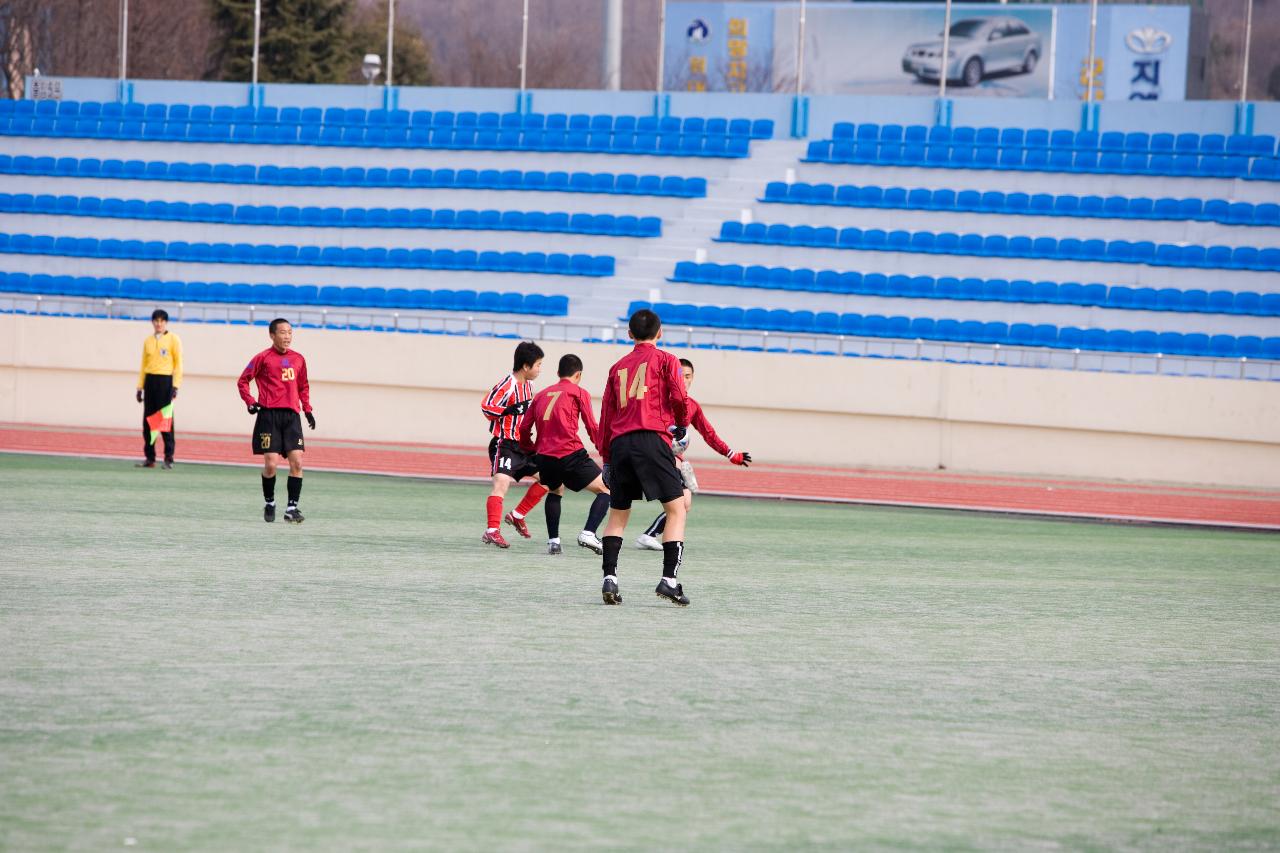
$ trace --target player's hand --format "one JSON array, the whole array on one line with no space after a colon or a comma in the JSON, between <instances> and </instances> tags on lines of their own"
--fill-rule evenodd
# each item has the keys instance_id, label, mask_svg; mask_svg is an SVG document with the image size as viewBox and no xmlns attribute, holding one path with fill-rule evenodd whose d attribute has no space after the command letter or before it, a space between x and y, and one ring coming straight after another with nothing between
<instances>
[{"instance_id":1,"label":"player's hand","mask_svg":"<svg viewBox=\"0 0 1280 853\"><path fill-rule=\"evenodd\" d=\"M305 412L304 415L308 424L309 428L313 430L316 428L316 421L313 412Z\"/></svg>"},{"instance_id":2,"label":"player's hand","mask_svg":"<svg viewBox=\"0 0 1280 853\"><path fill-rule=\"evenodd\" d=\"M173 388L171 391L171 400L176 399L179 393L177 388Z\"/></svg>"},{"instance_id":3,"label":"player's hand","mask_svg":"<svg viewBox=\"0 0 1280 853\"><path fill-rule=\"evenodd\" d=\"M249 414L256 414L263 408L256 402L247 405L247 410Z\"/></svg>"},{"instance_id":4,"label":"player's hand","mask_svg":"<svg viewBox=\"0 0 1280 853\"><path fill-rule=\"evenodd\" d=\"M744 467L749 467L749 463L753 460L749 452L734 452L728 457L732 464Z\"/></svg>"},{"instance_id":5,"label":"player's hand","mask_svg":"<svg viewBox=\"0 0 1280 853\"><path fill-rule=\"evenodd\" d=\"M687 433L687 428L683 426L676 425L668 427L668 431L674 441L680 441L684 439Z\"/></svg>"},{"instance_id":6,"label":"player's hand","mask_svg":"<svg viewBox=\"0 0 1280 853\"><path fill-rule=\"evenodd\" d=\"M135 398L138 403L143 403L143 390L137 388Z\"/></svg>"}]
</instances>

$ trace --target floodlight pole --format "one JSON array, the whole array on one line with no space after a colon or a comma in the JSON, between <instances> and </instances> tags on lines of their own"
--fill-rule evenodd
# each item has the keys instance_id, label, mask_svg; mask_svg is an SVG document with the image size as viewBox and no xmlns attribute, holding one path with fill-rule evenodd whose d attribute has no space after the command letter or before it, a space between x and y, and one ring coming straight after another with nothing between
<instances>
[{"instance_id":1,"label":"floodlight pole","mask_svg":"<svg viewBox=\"0 0 1280 853\"><path fill-rule=\"evenodd\" d=\"M255 0L254 11L253 34L252 73L252 84L255 88L258 84L259 74L260 30L261 14L261 0Z\"/></svg>"},{"instance_id":2,"label":"floodlight pole","mask_svg":"<svg viewBox=\"0 0 1280 853\"><path fill-rule=\"evenodd\" d=\"M1092 104L1094 100L1096 51L1097 10L1098 6L1097 0L1091 0L1089 43L1089 49L1087 69L1088 78L1086 92L1086 103Z\"/></svg>"},{"instance_id":3,"label":"floodlight pole","mask_svg":"<svg viewBox=\"0 0 1280 853\"><path fill-rule=\"evenodd\" d=\"M660 95L664 89L664 76L666 9L666 0L659 0L659 22L657 64L657 74L655 90Z\"/></svg>"},{"instance_id":4,"label":"floodlight pole","mask_svg":"<svg viewBox=\"0 0 1280 853\"><path fill-rule=\"evenodd\" d=\"M521 47L520 70L520 91L526 91L527 73L528 38L529 16L529 0L523 0Z\"/></svg>"},{"instance_id":5,"label":"floodlight pole","mask_svg":"<svg viewBox=\"0 0 1280 853\"><path fill-rule=\"evenodd\" d=\"M940 100L945 98L946 94L949 60L949 46L952 10L952 0L948 0L945 4L943 34L941 51L939 57L939 91L938 96Z\"/></svg>"},{"instance_id":6,"label":"floodlight pole","mask_svg":"<svg viewBox=\"0 0 1280 853\"><path fill-rule=\"evenodd\" d=\"M803 90L803 70L805 47L806 15L807 9L806 0L800 0L797 39L796 84L796 96L802 95Z\"/></svg>"},{"instance_id":7,"label":"floodlight pole","mask_svg":"<svg viewBox=\"0 0 1280 853\"><path fill-rule=\"evenodd\" d=\"M128 0L121 0L120 5L119 61L119 81L122 85L127 77L128 28ZM123 94L123 87L121 87L121 97Z\"/></svg>"},{"instance_id":8,"label":"floodlight pole","mask_svg":"<svg viewBox=\"0 0 1280 853\"><path fill-rule=\"evenodd\" d=\"M605 0L604 41L604 48L602 60L602 75L603 89L617 92L621 87L622 5L622 0Z\"/></svg>"},{"instance_id":9,"label":"floodlight pole","mask_svg":"<svg viewBox=\"0 0 1280 853\"><path fill-rule=\"evenodd\" d=\"M392 87L394 35L395 7L395 0L389 0L388 8L387 43L386 54L387 58L386 67L385 86L389 88Z\"/></svg>"},{"instance_id":10,"label":"floodlight pole","mask_svg":"<svg viewBox=\"0 0 1280 853\"><path fill-rule=\"evenodd\" d=\"M1246 10L1245 41L1244 47L1241 85L1240 102L1244 104L1247 100L1248 79L1250 54L1253 0L1246 0Z\"/></svg>"}]
</instances>

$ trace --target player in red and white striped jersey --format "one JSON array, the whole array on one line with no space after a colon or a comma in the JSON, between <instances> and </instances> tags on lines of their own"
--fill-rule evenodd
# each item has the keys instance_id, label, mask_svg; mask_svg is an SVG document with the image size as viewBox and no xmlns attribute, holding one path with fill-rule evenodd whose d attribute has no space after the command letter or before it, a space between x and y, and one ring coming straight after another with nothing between
<instances>
[{"instance_id":1,"label":"player in red and white striped jersey","mask_svg":"<svg viewBox=\"0 0 1280 853\"><path fill-rule=\"evenodd\" d=\"M487 526L481 542L503 548L509 547L499 528L503 519L503 500L511 485L526 476L533 477L533 482L515 510L506 514L505 519L523 538L531 538L524 518L547 492L539 480L533 455L525 452L519 445L518 434L519 424L533 397L532 380L539 376L544 352L535 342L523 341L515 349L512 372L492 388L481 404L482 412L488 420L492 437L489 446L493 487L486 503Z\"/></svg>"}]
</instances>

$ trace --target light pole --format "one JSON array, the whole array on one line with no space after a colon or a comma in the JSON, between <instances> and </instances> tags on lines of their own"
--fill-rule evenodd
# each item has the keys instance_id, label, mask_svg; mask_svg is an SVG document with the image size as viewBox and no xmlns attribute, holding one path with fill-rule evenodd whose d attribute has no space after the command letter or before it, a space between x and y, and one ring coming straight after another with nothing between
<instances>
[{"instance_id":1,"label":"light pole","mask_svg":"<svg viewBox=\"0 0 1280 853\"><path fill-rule=\"evenodd\" d=\"M121 86L121 94L123 94L123 85L127 77L128 28L128 0L121 0L120 5L119 59L119 82Z\"/></svg>"},{"instance_id":2,"label":"light pole","mask_svg":"<svg viewBox=\"0 0 1280 853\"><path fill-rule=\"evenodd\" d=\"M252 72L252 86L257 87L259 76L259 60L261 5L261 0L255 0L254 12L253 35Z\"/></svg>"},{"instance_id":3,"label":"light pole","mask_svg":"<svg viewBox=\"0 0 1280 853\"><path fill-rule=\"evenodd\" d=\"M666 12L666 0L659 0L659 23L657 65L656 93L661 94L664 89L664 67Z\"/></svg>"},{"instance_id":4,"label":"light pole","mask_svg":"<svg viewBox=\"0 0 1280 853\"><path fill-rule=\"evenodd\" d=\"M1094 94L1096 71L1095 67L1096 59L1097 2L1097 0L1091 0L1089 43L1089 50L1087 70L1087 76L1086 101L1091 104L1094 100Z\"/></svg>"},{"instance_id":5,"label":"light pole","mask_svg":"<svg viewBox=\"0 0 1280 853\"><path fill-rule=\"evenodd\" d=\"M806 0L800 0L799 13L796 73L796 96L801 95L803 90L803 70L805 47L806 15L807 8Z\"/></svg>"},{"instance_id":6,"label":"light pole","mask_svg":"<svg viewBox=\"0 0 1280 853\"><path fill-rule=\"evenodd\" d=\"M522 21L521 49L520 68L520 88L521 92L526 91L527 77L528 32L529 18L529 0L523 0Z\"/></svg>"},{"instance_id":7,"label":"light pole","mask_svg":"<svg viewBox=\"0 0 1280 853\"><path fill-rule=\"evenodd\" d=\"M385 85L390 88L393 84L393 59L395 7L395 0L389 0L388 7L387 44L386 53L387 57L386 68Z\"/></svg>"},{"instance_id":8,"label":"light pole","mask_svg":"<svg viewBox=\"0 0 1280 853\"><path fill-rule=\"evenodd\" d=\"M939 58L939 92L938 96L940 100L945 98L949 68L950 53L949 44L951 24L952 6L951 0L947 0L945 4L943 34L941 52Z\"/></svg>"},{"instance_id":9,"label":"light pole","mask_svg":"<svg viewBox=\"0 0 1280 853\"><path fill-rule=\"evenodd\" d=\"M1241 85L1240 102L1245 104L1247 96L1252 18L1253 0L1246 0L1246 10L1245 41L1243 55L1243 61Z\"/></svg>"}]
</instances>

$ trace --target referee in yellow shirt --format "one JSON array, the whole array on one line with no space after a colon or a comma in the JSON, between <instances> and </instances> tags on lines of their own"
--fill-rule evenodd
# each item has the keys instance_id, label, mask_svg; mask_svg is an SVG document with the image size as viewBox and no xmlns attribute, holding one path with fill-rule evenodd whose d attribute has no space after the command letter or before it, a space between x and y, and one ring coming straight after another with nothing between
<instances>
[{"instance_id":1,"label":"referee in yellow shirt","mask_svg":"<svg viewBox=\"0 0 1280 853\"><path fill-rule=\"evenodd\" d=\"M154 333L144 341L141 366L136 394L137 401L144 404L143 431L145 460L136 464L136 467L153 468L156 464L156 449L150 438L151 431L146 417L162 409L177 397L182 378L182 361L180 338L167 329L168 315L166 311L157 308L151 318ZM174 457L175 439L171 422L169 431L161 433L164 444L163 469L171 469Z\"/></svg>"}]
</instances>

